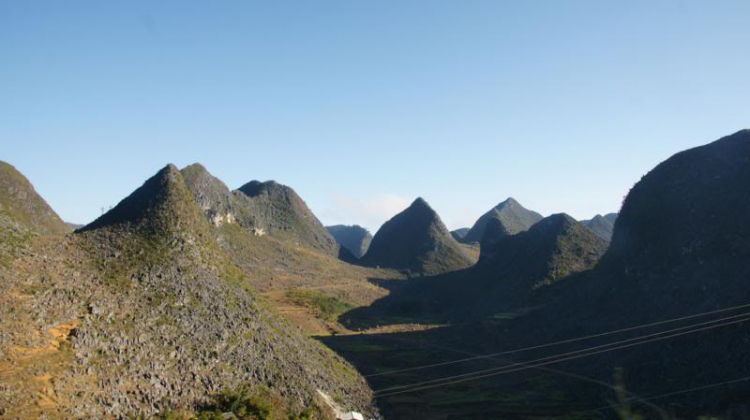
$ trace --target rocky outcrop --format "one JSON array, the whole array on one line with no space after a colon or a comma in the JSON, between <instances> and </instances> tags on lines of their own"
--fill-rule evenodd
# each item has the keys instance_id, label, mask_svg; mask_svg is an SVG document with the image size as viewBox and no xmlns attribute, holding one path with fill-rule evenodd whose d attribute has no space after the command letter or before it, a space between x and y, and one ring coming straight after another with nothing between
<instances>
[{"instance_id":1,"label":"rocky outcrop","mask_svg":"<svg viewBox=\"0 0 750 420\"><path fill-rule=\"evenodd\" d=\"M236 216L238 221L242 226L261 229L269 235L290 240L332 256L339 256L339 247L336 241L309 208L302 198L290 187L271 181L265 182L253 181L244 185L235 192L238 205L241 209Z\"/></svg>"},{"instance_id":2,"label":"rocky outcrop","mask_svg":"<svg viewBox=\"0 0 750 420\"><path fill-rule=\"evenodd\" d=\"M236 200L233 196L228 187L221 181L209 173L207 169L200 164L197 163L186 167L181 170L185 182L199 206L211 223L216 227L237 222L235 215L237 209Z\"/></svg>"}]
</instances>

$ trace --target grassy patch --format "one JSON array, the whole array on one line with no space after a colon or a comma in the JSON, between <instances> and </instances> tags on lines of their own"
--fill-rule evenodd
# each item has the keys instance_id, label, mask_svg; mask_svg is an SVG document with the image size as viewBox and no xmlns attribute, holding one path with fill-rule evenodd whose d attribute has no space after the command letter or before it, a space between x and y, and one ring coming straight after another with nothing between
<instances>
[{"instance_id":1,"label":"grassy patch","mask_svg":"<svg viewBox=\"0 0 750 420\"><path fill-rule=\"evenodd\" d=\"M342 314L354 308L354 306L348 303L327 295L321 292L313 290L291 290L285 295L295 304L309 308L313 311L316 317L328 321L334 322Z\"/></svg>"}]
</instances>

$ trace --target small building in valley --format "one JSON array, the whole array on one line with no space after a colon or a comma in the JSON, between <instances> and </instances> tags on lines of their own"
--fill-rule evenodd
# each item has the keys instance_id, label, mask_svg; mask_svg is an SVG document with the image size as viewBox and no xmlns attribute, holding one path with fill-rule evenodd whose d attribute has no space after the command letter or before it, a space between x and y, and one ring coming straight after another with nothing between
<instances>
[{"instance_id":1,"label":"small building in valley","mask_svg":"<svg viewBox=\"0 0 750 420\"><path fill-rule=\"evenodd\" d=\"M349 412L341 414L340 414L337 419L338 420L364 420L364 418L362 414L357 412Z\"/></svg>"}]
</instances>

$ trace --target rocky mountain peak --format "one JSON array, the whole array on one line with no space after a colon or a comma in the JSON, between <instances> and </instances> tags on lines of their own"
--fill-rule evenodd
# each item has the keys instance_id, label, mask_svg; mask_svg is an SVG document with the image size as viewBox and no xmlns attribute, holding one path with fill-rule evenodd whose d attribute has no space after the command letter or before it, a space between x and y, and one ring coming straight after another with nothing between
<instances>
[{"instance_id":1,"label":"rocky mountain peak","mask_svg":"<svg viewBox=\"0 0 750 420\"><path fill-rule=\"evenodd\" d=\"M168 164L112 209L80 230L84 232L106 228L114 228L135 229L141 232L153 234L162 234L166 232L180 232L205 233L205 221L179 170L173 164Z\"/></svg>"},{"instance_id":2,"label":"rocky mountain peak","mask_svg":"<svg viewBox=\"0 0 750 420\"><path fill-rule=\"evenodd\" d=\"M467 243L475 243L480 242L484 236L488 222L492 219L496 219L501 223L493 227L494 234L501 236L513 235L527 230L536 223L542 219L542 215L526 209L513 198L508 198L480 217L475 224L464 237L462 242Z\"/></svg>"},{"instance_id":3,"label":"rocky mountain peak","mask_svg":"<svg viewBox=\"0 0 750 420\"><path fill-rule=\"evenodd\" d=\"M471 265L471 260L466 254L459 243L455 241L438 215L425 200L418 197L407 209L395 216L380 228L373 239L368 252L363 258L364 262L368 264L407 270L420 273L434 274L464 268Z\"/></svg>"}]
</instances>

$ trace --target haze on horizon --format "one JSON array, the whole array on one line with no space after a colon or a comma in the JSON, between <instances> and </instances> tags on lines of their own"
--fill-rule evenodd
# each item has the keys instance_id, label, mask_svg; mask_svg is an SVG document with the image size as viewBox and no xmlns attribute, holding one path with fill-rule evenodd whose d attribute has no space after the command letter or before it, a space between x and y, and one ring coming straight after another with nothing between
<instances>
[{"instance_id":1,"label":"haze on horizon","mask_svg":"<svg viewBox=\"0 0 750 420\"><path fill-rule=\"evenodd\" d=\"M564 211L579 219L616 211L629 188L652 167L674 153L750 127L749 32L750 3L741 0L694 3L682 1L606 3L591 1L567 2L428 1L224 2L220 5L176 2L0 2L0 158L18 167L65 220L85 224L99 215L102 207L113 206L168 162L182 167L198 161L234 189L253 179L273 179L293 187L325 224L360 224L374 230L418 196L424 197L452 229L471 225L481 214L509 196L545 215Z\"/></svg>"}]
</instances>

